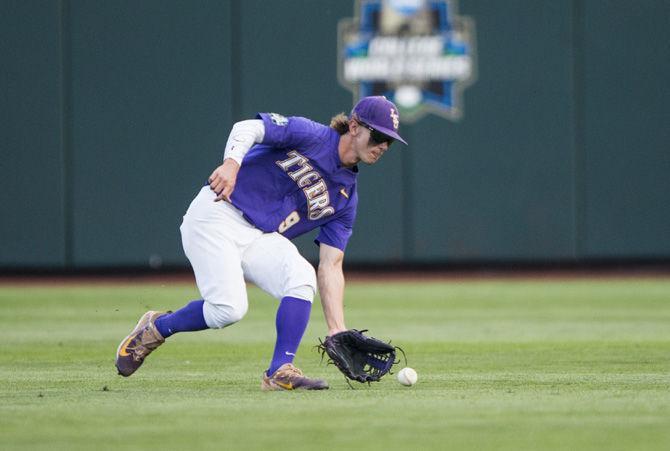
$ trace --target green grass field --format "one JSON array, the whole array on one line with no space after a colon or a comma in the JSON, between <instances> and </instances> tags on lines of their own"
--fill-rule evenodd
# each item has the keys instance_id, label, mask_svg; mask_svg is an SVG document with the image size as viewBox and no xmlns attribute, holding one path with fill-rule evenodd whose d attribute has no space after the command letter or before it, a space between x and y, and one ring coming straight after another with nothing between
<instances>
[{"instance_id":1,"label":"green grass field","mask_svg":"<svg viewBox=\"0 0 670 451\"><path fill-rule=\"evenodd\" d=\"M349 327L368 328L372 334L405 348L409 362L419 373L419 383L410 389L397 384L393 375L374 385L358 385L352 391L334 367L323 364L313 347L325 329L318 304L295 363L309 375L327 378L332 389L320 392L261 392L258 384L273 349L275 301L256 289L250 289L250 312L242 322L225 330L176 335L157 351L134 376L125 379L115 374L114 357L117 345L147 309L177 308L198 295L194 287L186 284L47 286L0 286L0 450L233 449L317 449L592 450L670 450L670 279L548 280L483 280L407 283L349 283L346 308Z\"/></svg>"}]
</instances>

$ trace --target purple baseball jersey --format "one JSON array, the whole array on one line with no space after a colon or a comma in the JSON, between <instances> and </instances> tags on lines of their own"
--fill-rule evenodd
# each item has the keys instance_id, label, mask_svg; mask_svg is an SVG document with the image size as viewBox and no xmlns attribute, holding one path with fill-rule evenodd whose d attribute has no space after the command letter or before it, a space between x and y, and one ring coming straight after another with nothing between
<instances>
[{"instance_id":1,"label":"purple baseball jersey","mask_svg":"<svg viewBox=\"0 0 670 451\"><path fill-rule=\"evenodd\" d=\"M245 156L238 174L234 192L231 198L232 204L243 212L247 220L264 232L279 232L290 240L320 226L316 241L344 250L352 232L357 206L356 180L358 169L343 167L338 154L339 135L334 129L301 117L286 117L273 113L261 113L256 117L263 120L265 131L263 142L252 147Z\"/></svg>"}]
</instances>

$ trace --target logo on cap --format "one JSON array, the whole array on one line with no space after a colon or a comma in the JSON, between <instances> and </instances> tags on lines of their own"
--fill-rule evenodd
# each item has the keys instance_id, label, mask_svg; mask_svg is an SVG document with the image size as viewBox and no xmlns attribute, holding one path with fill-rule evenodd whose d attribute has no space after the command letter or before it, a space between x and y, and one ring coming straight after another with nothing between
<instances>
[{"instance_id":1,"label":"logo on cap","mask_svg":"<svg viewBox=\"0 0 670 451\"><path fill-rule=\"evenodd\" d=\"M395 130L397 130L399 126L399 116L395 109L391 108L390 111L390 115L393 121L393 126Z\"/></svg>"}]
</instances>

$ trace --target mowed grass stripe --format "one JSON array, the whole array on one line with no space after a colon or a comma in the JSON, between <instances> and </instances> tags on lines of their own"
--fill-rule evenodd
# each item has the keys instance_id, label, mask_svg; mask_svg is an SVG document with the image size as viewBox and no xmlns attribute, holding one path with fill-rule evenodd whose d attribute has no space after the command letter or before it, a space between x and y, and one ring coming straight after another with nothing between
<instances>
[{"instance_id":1,"label":"mowed grass stripe","mask_svg":"<svg viewBox=\"0 0 670 451\"><path fill-rule=\"evenodd\" d=\"M334 367L323 364L313 347L326 330L318 303L296 361L307 374L328 378L332 389L324 392L264 393L259 391L260 377L273 350L275 301L255 288L250 289L250 313L241 323L224 330L177 335L150 357L137 374L126 380L115 374L113 363L117 345L146 309L173 309L198 296L190 284L46 286L0 286L0 449L111 449L336 449L362 447L368 449L670 449L670 281L662 279L582 280L485 280L407 283L350 283L347 288L346 312L349 327L364 328L405 348L410 365L419 371L419 384L407 389L388 377L380 383L351 390Z\"/></svg>"}]
</instances>

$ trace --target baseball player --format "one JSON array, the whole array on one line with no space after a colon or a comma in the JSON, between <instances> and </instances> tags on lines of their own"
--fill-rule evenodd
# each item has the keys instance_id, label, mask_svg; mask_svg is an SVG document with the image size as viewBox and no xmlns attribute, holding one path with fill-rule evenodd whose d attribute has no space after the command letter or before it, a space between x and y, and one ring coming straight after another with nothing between
<instances>
[{"instance_id":1,"label":"baseball player","mask_svg":"<svg viewBox=\"0 0 670 451\"><path fill-rule=\"evenodd\" d=\"M270 365L263 375L261 385L262 390L328 389L327 381L305 377L292 363L309 320L312 303L318 285L329 335L346 330L343 308L344 279L342 265L345 249L352 232L357 206L356 180L358 163L375 164L395 140L407 144L398 134L399 117L396 106L382 96L362 98L348 117L342 113L334 117L329 127L301 117L286 117L273 113L259 113L256 119L238 122L233 127L226 145L223 164L215 169L186 212L180 229L185 253L191 263L202 299L193 301L175 312L149 311L142 316L134 330L119 344L115 363L119 373L127 377L135 372L149 354L174 333L226 327L242 320L248 308L245 280L253 283L280 301L276 315L276 343ZM317 227L321 228L315 241L320 248L318 272L302 257L290 240Z\"/></svg>"}]
</instances>

